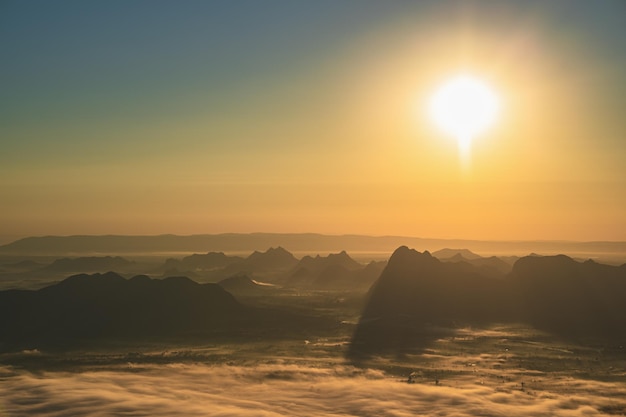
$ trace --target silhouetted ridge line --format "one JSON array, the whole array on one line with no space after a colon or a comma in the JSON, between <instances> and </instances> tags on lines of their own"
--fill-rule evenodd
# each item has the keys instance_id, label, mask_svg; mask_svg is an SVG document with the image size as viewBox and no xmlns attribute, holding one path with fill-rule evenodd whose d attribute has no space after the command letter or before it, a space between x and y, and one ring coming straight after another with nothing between
<instances>
[{"instance_id":1,"label":"silhouetted ridge line","mask_svg":"<svg viewBox=\"0 0 626 417\"><path fill-rule=\"evenodd\" d=\"M626 242L597 242L533 241L518 242L440 239L426 239L414 237L347 235L335 236L309 233L297 234L262 233L243 234L228 233L224 234L179 236L173 235L143 236L51 236L23 238L5 245L0 245L0 253L5 254L32 255L48 255L103 254L189 252L203 253L209 251L245 251L278 246L288 247L294 251L326 252L351 251L362 251L390 253L400 245L408 243L416 248L453 247L465 248L480 253L527 253L534 251L545 253L596 253L615 254L621 257L626 253Z\"/></svg>"},{"instance_id":2,"label":"silhouetted ridge line","mask_svg":"<svg viewBox=\"0 0 626 417\"><path fill-rule=\"evenodd\" d=\"M488 320L495 314L501 315L506 313L501 301L493 298L504 295L502 290L503 282L485 275L480 268L466 263L450 263L442 262L426 251L422 253L405 247L400 247L393 254L377 282L371 288L369 301L363 313L365 319L389 314L410 316L425 323L445 322L462 320L468 322Z\"/></svg>"},{"instance_id":3,"label":"silhouetted ridge line","mask_svg":"<svg viewBox=\"0 0 626 417\"><path fill-rule=\"evenodd\" d=\"M227 291L237 296L255 296L266 295L270 292L277 291L276 287L270 284L266 284L262 285L245 275L237 275L225 279L218 282L218 284Z\"/></svg>"},{"instance_id":4,"label":"silhouetted ridge line","mask_svg":"<svg viewBox=\"0 0 626 417\"><path fill-rule=\"evenodd\" d=\"M351 348L352 353L418 348L437 336L437 329L452 328L464 325L484 325L507 322L525 322L534 327L567 337L597 337L626 340L626 268L599 264L593 261L577 262L564 255L539 257L530 256L519 259L514 265L511 273L506 276L494 277L482 267L463 262L442 262L426 252L421 253L403 246L394 252L380 276L370 290L369 297L354 335Z\"/></svg>"},{"instance_id":5,"label":"silhouetted ridge line","mask_svg":"<svg viewBox=\"0 0 626 417\"><path fill-rule=\"evenodd\" d=\"M205 254L194 254L182 258L181 260L170 258L165 261L164 270L192 271L198 270L205 271L211 271L229 266L235 263L243 261L243 258L236 256L230 256L226 255L222 252L209 252Z\"/></svg>"},{"instance_id":6,"label":"silhouetted ridge line","mask_svg":"<svg viewBox=\"0 0 626 417\"><path fill-rule=\"evenodd\" d=\"M161 337L165 336L190 335L207 332L224 325L244 314L245 310L229 293L216 284L199 284L185 277L173 277L162 280L151 279L146 276L138 276L128 280L113 272L102 274L81 274L72 276L57 284L35 291L0 291L0 344L53 344L71 340L115 337L122 338Z\"/></svg>"},{"instance_id":7,"label":"silhouetted ridge line","mask_svg":"<svg viewBox=\"0 0 626 417\"><path fill-rule=\"evenodd\" d=\"M578 262L564 255L539 257L533 256L519 259L513 266L511 277L524 301L529 322L538 327L555 332L583 337L588 334L600 335L610 338L623 338L626 334L626 268L600 264L593 261Z\"/></svg>"},{"instance_id":8,"label":"silhouetted ridge line","mask_svg":"<svg viewBox=\"0 0 626 417\"><path fill-rule=\"evenodd\" d=\"M384 262L372 262L365 266L352 259L344 250L338 253L332 253L326 256L304 256L293 269L284 281L285 285L291 287L330 290L357 290L362 291L370 287L372 283L380 274Z\"/></svg>"}]
</instances>

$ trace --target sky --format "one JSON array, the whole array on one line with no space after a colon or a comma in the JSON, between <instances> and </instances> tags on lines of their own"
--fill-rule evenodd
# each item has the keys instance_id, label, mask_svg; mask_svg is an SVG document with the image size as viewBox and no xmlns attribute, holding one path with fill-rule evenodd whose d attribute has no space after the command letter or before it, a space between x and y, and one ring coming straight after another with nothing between
<instances>
[{"instance_id":1,"label":"sky","mask_svg":"<svg viewBox=\"0 0 626 417\"><path fill-rule=\"evenodd\" d=\"M626 240L626 2L621 0L489 1L228 1L4 1L0 8L0 243L26 236L88 234L187 234L237 232L303 232L510 240ZM437 128L428 115L428 103L438 87L457 74L470 74L488 84L499 98L500 108L495 124L473 139L469 167L460 163L456 141Z\"/></svg>"}]
</instances>

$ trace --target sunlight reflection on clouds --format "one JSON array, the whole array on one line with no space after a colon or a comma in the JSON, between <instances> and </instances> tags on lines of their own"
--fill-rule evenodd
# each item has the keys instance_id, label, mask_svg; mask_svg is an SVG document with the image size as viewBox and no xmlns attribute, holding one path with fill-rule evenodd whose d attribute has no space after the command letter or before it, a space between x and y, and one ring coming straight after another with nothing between
<instances>
[{"instance_id":1,"label":"sunlight reflection on clouds","mask_svg":"<svg viewBox=\"0 0 626 417\"><path fill-rule=\"evenodd\" d=\"M343 367L329 368L298 365L218 366L173 364L162 366L144 366L132 369L115 369L77 373L55 372L32 373L5 368L2 372L0 383L5 394L1 404L2 415L21 416L35 415L52 417L120 415L149 416L242 416L246 417L307 416L387 416L400 417L418 415L474 416L580 416L601 415L597 408L615 406L615 398L626 398L626 384L614 384L592 381L572 380L577 392L569 395L544 391L532 394L515 389L469 383L452 386L428 384L407 384L401 379L387 376L379 371Z\"/></svg>"}]
</instances>

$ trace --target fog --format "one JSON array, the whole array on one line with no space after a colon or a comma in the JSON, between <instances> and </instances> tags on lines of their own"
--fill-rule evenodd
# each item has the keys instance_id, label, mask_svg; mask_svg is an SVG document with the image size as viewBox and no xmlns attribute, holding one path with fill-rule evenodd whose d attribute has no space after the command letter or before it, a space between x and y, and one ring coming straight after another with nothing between
<instances>
[{"instance_id":1,"label":"fog","mask_svg":"<svg viewBox=\"0 0 626 417\"><path fill-rule=\"evenodd\" d=\"M241 416L245 417L306 416L388 416L399 417L420 415L443 416L586 416L603 415L601 411L624 410L626 404L617 399L626 397L626 384L589 381L567 377L555 377L540 390L522 389L517 382L486 383L470 378L441 381L439 385L427 379L411 385L402 377L388 375L380 371L358 369L350 366L326 366L278 363L251 366L191 364L141 365L128 364L123 367L77 372L32 372L6 367L0 368L0 390L4 393L0 403L0 416L97 416L120 415L147 416Z\"/></svg>"}]
</instances>

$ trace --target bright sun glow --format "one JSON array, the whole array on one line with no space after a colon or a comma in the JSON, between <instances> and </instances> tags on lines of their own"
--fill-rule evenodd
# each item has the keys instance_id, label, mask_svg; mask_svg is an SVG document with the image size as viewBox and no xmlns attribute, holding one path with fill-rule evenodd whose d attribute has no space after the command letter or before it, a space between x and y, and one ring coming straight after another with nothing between
<instances>
[{"instance_id":1,"label":"bright sun glow","mask_svg":"<svg viewBox=\"0 0 626 417\"><path fill-rule=\"evenodd\" d=\"M472 139L477 135L481 133L494 123L498 112L499 106L498 100L494 92L483 82L468 75L460 75L448 81L435 93L430 104L430 114L435 123L445 132L453 136L457 139L462 157L467 157Z\"/></svg>"}]
</instances>

